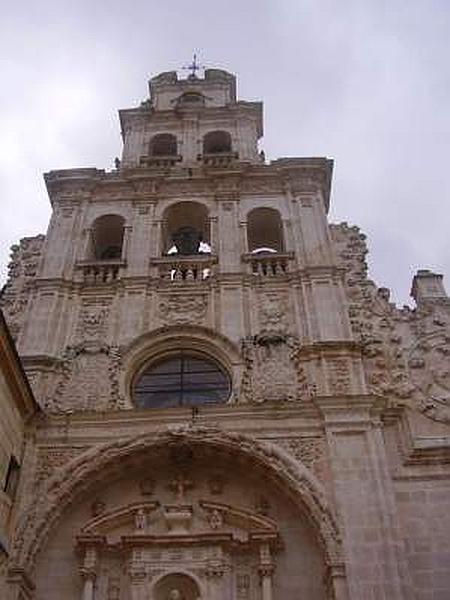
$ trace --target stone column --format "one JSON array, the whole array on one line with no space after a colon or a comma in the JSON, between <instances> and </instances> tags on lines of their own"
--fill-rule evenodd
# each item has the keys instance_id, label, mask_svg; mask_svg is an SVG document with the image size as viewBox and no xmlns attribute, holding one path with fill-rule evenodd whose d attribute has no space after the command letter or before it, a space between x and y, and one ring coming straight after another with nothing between
<instances>
[{"instance_id":1,"label":"stone column","mask_svg":"<svg viewBox=\"0 0 450 600\"><path fill-rule=\"evenodd\" d=\"M327 591L326 596L328 600L349 600L348 588L344 564L333 564L328 566L325 581Z\"/></svg>"},{"instance_id":2,"label":"stone column","mask_svg":"<svg viewBox=\"0 0 450 600\"><path fill-rule=\"evenodd\" d=\"M78 259L83 261L90 260L94 258L91 253L92 235L93 230L90 226L89 228L84 229L84 240L82 252L82 256L77 257Z\"/></svg>"},{"instance_id":3,"label":"stone column","mask_svg":"<svg viewBox=\"0 0 450 600\"><path fill-rule=\"evenodd\" d=\"M94 600L95 596L95 586L98 557L97 552L95 547L88 547L85 551L84 559L82 567L80 569L81 576L84 582L82 594L82 600Z\"/></svg>"},{"instance_id":4,"label":"stone column","mask_svg":"<svg viewBox=\"0 0 450 600\"><path fill-rule=\"evenodd\" d=\"M219 565L215 565L213 566L209 566L206 571L207 585L207 600L222 600L223 596L222 584L223 580L224 570L223 566Z\"/></svg>"},{"instance_id":5,"label":"stone column","mask_svg":"<svg viewBox=\"0 0 450 600\"><path fill-rule=\"evenodd\" d=\"M258 569L261 584L262 592L261 596L262 600L272 600L273 594L273 584L272 580L274 569L274 565L272 561L269 544L262 544L260 547L260 563Z\"/></svg>"},{"instance_id":6,"label":"stone column","mask_svg":"<svg viewBox=\"0 0 450 600\"><path fill-rule=\"evenodd\" d=\"M96 574L94 571L82 568L80 572L82 577L84 581L82 596L82 600L94 600L94 590L95 586Z\"/></svg>"},{"instance_id":7,"label":"stone column","mask_svg":"<svg viewBox=\"0 0 450 600\"><path fill-rule=\"evenodd\" d=\"M132 228L131 226L125 226L124 229L122 245L121 258L122 261L125 261L127 258L127 254Z\"/></svg>"},{"instance_id":8,"label":"stone column","mask_svg":"<svg viewBox=\"0 0 450 600\"><path fill-rule=\"evenodd\" d=\"M211 254L217 254L218 240L218 218L215 216L208 219L209 235L209 243L211 247Z\"/></svg>"},{"instance_id":9,"label":"stone column","mask_svg":"<svg viewBox=\"0 0 450 600\"><path fill-rule=\"evenodd\" d=\"M248 227L247 221L241 221L239 224L240 231L241 247L241 252L245 254L249 252L248 243L247 227Z\"/></svg>"},{"instance_id":10,"label":"stone column","mask_svg":"<svg viewBox=\"0 0 450 600\"><path fill-rule=\"evenodd\" d=\"M131 600L147 600L148 596L147 574L145 569L145 565L142 561L140 556L140 550L133 550L131 559L129 565L129 572L131 592Z\"/></svg>"},{"instance_id":11,"label":"stone column","mask_svg":"<svg viewBox=\"0 0 450 600\"><path fill-rule=\"evenodd\" d=\"M258 570L260 577L262 592L261 596L262 600L272 600L273 595L272 592L272 578L274 567L270 565L263 565L265 566L260 566Z\"/></svg>"}]
</instances>

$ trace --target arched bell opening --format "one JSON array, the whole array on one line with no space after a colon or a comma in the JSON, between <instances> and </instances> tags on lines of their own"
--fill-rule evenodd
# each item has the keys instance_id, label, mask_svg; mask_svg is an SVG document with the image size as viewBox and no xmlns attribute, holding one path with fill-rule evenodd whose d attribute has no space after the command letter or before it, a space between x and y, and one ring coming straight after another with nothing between
<instances>
[{"instance_id":1,"label":"arched bell opening","mask_svg":"<svg viewBox=\"0 0 450 600\"><path fill-rule=\"evenodd\" d=\"M163 254L178 254L184 256L191 256L197 254L211 253L210 238L209 216L207 208L202 204L191 201L184 201L170 206L165 212L163 218Z\"/></svg>"},{"instance_id":2,"label":"arched bell opening","mask_svg":"<svg viewBox=\"0 0 450 600\"><path fill-rule=\"evenodd\" d=\"M110 215L104 215L96 219L93 224L91 229L90 252L88 259L99 261L106 260L120 260L122 256L123 243L124 237L124 227L125 221L123 217L118 215L108 214Z\"/></svg>"},{"instance_id":3,"label":"arched bell opening","mask_svg":"<svg viewBox=\"0 0 450 600\"><path fill-rule=\"evenodd\" d=\"M218 130L209 132L204 136L203 141L203 154L212 154L231 153L232 149L232 144L231 135L226 131Z\"/></svg>"},{"instance_id":4,"label":"arched bell opening","mask_svg":"<svg viewBox=\"0 0 450 600\"><path fill-rule=\"evenodd\" d=\"M149 155L153 157L176 156L177 154L177 140L176 135L165 133L155 135L151 140L149 147Z\"/></svg>"},{"instance_id":5,"label":"arched bell opening","mask_svg":"<svg viewBox=\"0 0 450 600\"><path fill-rule=\"evenodd\" d=\"M336 542L338 536L318 484L305 468L297 465L272 445L268 446L246 437L194 428L190 431L166 432L111 443L72 462L45 491L54 499L47 511L41 506L28 524L31 528L28 540L33 540L33 547L22 549L28 560L39 550L36 566L36 585L38 596L51 600L62 597L71 600L79 599L94 585L97 590L114 589L117 600L124 600L141 592L149 598L156 581L154 574L173 576L175 568L180 575L199 574L202 597L235 598L238 578L250 596L262 600L270 597L296 600L300 595L317 600L328 598L324 580L334 562L343 560ZM49 564L56 565L65 575L56 582L45 575ZM164 596L177 586L172 587L168 584L154 589ZM178 589L188 594L197 593L196 586ZM83 578L86 572L94 581Z\"/></svg>"},{"instance_id":6,"label":"arched bell opening","mask_svg":"<svg viewBox=\"0 0 450 600\"><path fill-rule=\"evenodd\" d=\"M266 207L254 208L248 215L247 220L247 226L248 248L251 253L268 253L283 252L285 246L283 232L283 226L280 214L276 209Z\"/></svg>"}]
</instances>

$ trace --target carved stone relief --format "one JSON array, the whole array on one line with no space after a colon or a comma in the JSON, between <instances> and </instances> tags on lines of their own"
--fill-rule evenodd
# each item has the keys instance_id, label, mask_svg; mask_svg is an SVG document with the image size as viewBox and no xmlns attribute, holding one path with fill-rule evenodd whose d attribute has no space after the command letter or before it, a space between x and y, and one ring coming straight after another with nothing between
<instances>
[{"instance_id":1,"label":"carved stone relief","mask_svg":"<svg viewBox=\"0 0 450 600\"><path fill-rule=\"evenodd\" d=\"M11 333L14 338L18 336L24 320L26 310L31 294L31 289L33 281L36 276L41 260L43 247L45 240L45 235L38 235L34 237L23 238L18 245L11 246L11 260L8 266L8 279L3 289L0 301L0 305L4 312Z\"/></svg>"},{"instance_id":2,"label":"carved stone relief","mask_svg":"<svg viewBox=\"0 0 450 600\"><path fill-rule=\"evenodd\" d=\"M444 333L440 334L432 334L419 340L409 351L407 356L410 379L414 386L414 390L419 397L420 407L424 414L438 421L450 422L450 335Z\"/></svg>"},{"instance_id":3,"label":"carved stone relief","mask_svg":"<svg viewBox=\"0 0 450 600\"><path fill-rule=\"evenodd\" d=\"M299 436L295 437L282 438L276 441L278 444L291 454L298 460L304 464L309 468L313 469L314 465L323 459L325 452L325 442L323 438L317 436L303 437Z\"/></svg>"},{"instance_id":4,"label":"carved stone relief","mask_svg":"<svg viewBox=\"0 0 450 600\"><path fill-rule=\"evenodd\" d=\"M242 343L242 349L245 365L241 388L241 401L259 404L266 402L300 401L307 396L308 390L306 375L298 360L299 348L299 341L293 336L278 334L268 334L245 339Z\"/></svg>"},{"instance_id":5,"label":"carved stone relief","mask_svg":"<svg viewBox=\"0 0 450 600\"><path fill-rule=\"evenodd\" d=\"M67 347L63 354L63 359L60 365L54 392L44 400L44 407L50 412L71 412L75 410L90 410L97 411L124 408L125 402L119 391L119 374L121 366L121 355L118 347L89 340L76 345Z\"/></svg>"},{"instance_id":6,"label":"carved stone relief","mask_svg":"<svg viewBox=\"0 0 450 600\"><path fill-rule=\"evenodd\" d=\"M351 393L352 389L351 379L348 359L344 358L334 358L327 360L328 392L333 395L343 395Z\"/></svg>"},{"instance_id":7,"label":"carved stone relief","mask_svg":"<svg viewBox=\"0 0 450 600\"><path fill-rule=\"evenodd\" d=\"M207 297L204 295L171 295L169 296L162 296L159 301L158 310L161 320L166 324L174 325L189 324L203 324L206 315L207 307Z\"/></svg>"},{"instance_id":8,"label":"carved stone relief","mask_svg":"<svg viewBox=\"0 0 450 600\"><path fill-rule=\"evenodd\" d=\"M81 308L77 325L76 336L78 340L83 340L87 341L92 340L104 340L107 330L107 324L109 313L109 303L96 302L98 303L85 303Z\"/></svg>"},{"instance_id":9,"label":"carved stone relief","mask_svg":"<svg viewBox=\"0 0 450 600\"><path fill-rule=\"evenodd\" d=\"M346 269L346 290L349 301L349 317L355 337L361 345L367 385L370 392L384 397L389 405L407 405L438 421L450 422L450 353L448 343L450 339L450 299L444 298L423 302L415 309L405 306L400 309L390 302L390 291L386 288L378 288L367 277L365 236L360 233L358 228L343 223L330 228L342 264Z\"/></svg>"},{"instance_id":10,"label":"carved stone relief","mask_svg":"<svg viewBox=\"0 0 450 600\"><path fill-rule=\"evenodd\" d=\"M260 330L264 333L287 333L289 326L289 320L288 299L285 293L272 292L270 293L260 294L259 301Z\"/></svg>"},{"instance_id":11,"label":"carved stone relief","mask_svg":"<svg viewBox=\"0 0 450 600\"><path fill-rule=\"evenodd\" d=\"M44 481L54 474L57 469L67 464L70 460L79 455L86 449L86 447L80 446L63 446L61 447L43 447L38 449L37 456L37 461L35 475L35 486L39 486Z\"/></svg>"}]
</instances>

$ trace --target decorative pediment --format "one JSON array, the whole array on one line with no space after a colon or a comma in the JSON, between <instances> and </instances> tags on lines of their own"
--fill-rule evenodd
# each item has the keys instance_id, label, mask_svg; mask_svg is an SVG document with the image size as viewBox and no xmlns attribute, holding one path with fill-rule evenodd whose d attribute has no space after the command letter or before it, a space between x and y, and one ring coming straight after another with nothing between
<instances>
[{"instance_id":1,"label":"decorative pediment","mask_svg":"<svg viewBox=\"0 0 450 600\"><path fill-rule=\"evenodd\" d=\"M200 500L199 504L206 514L208 523L212 529L232 528L236 531L239 531L248 536L264 533L278 535L278 529L275 521L266 516L261 515L244 509L234 507L224 504Z\"/></svg>"},{"instance_id":2,"label":"decorative pediment","mask_svg":"<svg viewBox=\"0 0 450 600\"><path fill-rule=\"evenodd\" d=\"M155 511L159 506L159 502L146 502L142 503L136 503L121 507L112 511L104 512L90 520L81 530L81 535L105 536L120 530L124 533L128 534L132 531L142 529L147 526L147 522L149 515Z\"/></svg>"},{"instance_id":3,"label":"decorative pediment","mask_svg":"<svg viewBox=\"0 0 450 600\"><path fill-rule=\"evenodd\" d=\"M171 543L176 537L179 541L183 536L192 541L195 539L213 541L216 536L229 542L248 543L257 540L275 541L279 539L278 525L270 518L248 510L220 503L200 500L192 504L161 504L157 501L136 503L105 512L89 520L81 530L77 540L82 544L89 544L89 540L104 540L107 544L116 543L121 540L129 544L135 542L140 545L146 541L153 545Z\"/></svg>"}]
</instances>

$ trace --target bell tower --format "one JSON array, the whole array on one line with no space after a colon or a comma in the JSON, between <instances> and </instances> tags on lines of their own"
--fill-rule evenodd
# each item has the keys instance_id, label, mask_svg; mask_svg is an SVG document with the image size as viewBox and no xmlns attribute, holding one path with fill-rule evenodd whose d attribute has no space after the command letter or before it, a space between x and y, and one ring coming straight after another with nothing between
<instances>
[{"instance_id":1,"label":"bell tower","mask_svg":"<svg viewBox=\"0 0 450 600\"><path fill-rule=\"evenodd\" d=\"M432 554L425 527L405 527L404 514L421 520L410 505L416 478L427 477L431 496L436 465L440 482L448 462L441 442L450 419L448 370L449 304L440 276L422 269L414 279L415 310L396 308L389 300L389 291L367 279L365 236L356 227L328 222L333 161L325 157L267 159L258 146L263 135L262 103L239 100L234 74L210 68L199 78L195 69L186 79L168 71L150 79L150 96L137 107L119 111L124 150L111 171L89 168L52 171L44 175L53 212L46 236L24 239L13 249L11 275L2 299L5 313L42 414L31 426L20 466L24 475L17 498L14 551L8 561L10 599L155 600L356 600L379 597L400 600L411 599L422 583L411 568L414 544ZM446 549L444 537L437 551L436 565ZM416 431L425 432L427 442L414 442Z\"/></svg>"},{"instance_id":2,"label":"bell tower","mask_svg":"<svg viewBox=\"0 0 450 600\"><path fill-rule=\"evenodd\" d=\"M238 101L236 95L236 77L219 69L207 69L203 79L192 74L185 79L179 79L176 72L163 73L151 79L149 83L150 97L139 108L119 111L124 145L121 164L127 168L139 166L160 167L177 165L182 168L193 169L205 166L227 166L236 161L251 163L259 162L257 144L263 133L262 124L262 103Z\"/></svg>"}]
</instances>

